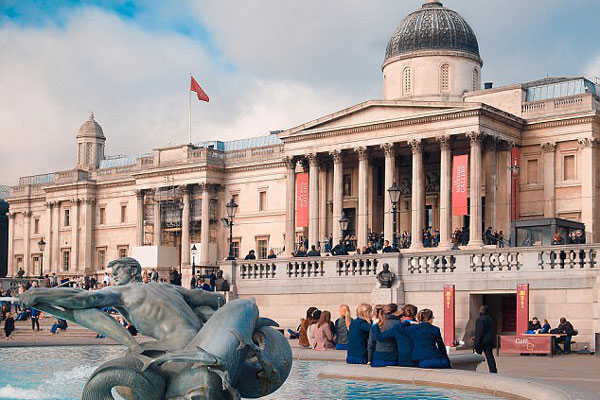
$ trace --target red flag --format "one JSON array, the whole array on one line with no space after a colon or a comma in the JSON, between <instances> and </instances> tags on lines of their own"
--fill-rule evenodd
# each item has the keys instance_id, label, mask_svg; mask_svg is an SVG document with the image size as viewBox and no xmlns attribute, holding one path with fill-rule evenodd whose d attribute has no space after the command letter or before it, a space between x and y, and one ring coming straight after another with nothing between
<instances>
[{"instance_id":1,"label":"red flag","mask_svg":"<svg viewBox=\"0 0 600 400\"><path fill-rule=\"evenodd\" d=\"M191 82L190 91L196 92L199 100L209 102L209 98L208 96L193 77L192 75L191 77Z\"/></svg>"}]
</instances>

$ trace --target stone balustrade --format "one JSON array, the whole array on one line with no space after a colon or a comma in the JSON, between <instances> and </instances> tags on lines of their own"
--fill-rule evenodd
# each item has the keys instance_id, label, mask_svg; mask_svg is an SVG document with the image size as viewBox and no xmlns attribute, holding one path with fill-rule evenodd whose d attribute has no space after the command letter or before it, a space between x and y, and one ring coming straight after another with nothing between
<instances>
[{"instance_id":1,"label":"stone balustrade","mask_svg":"<svg viewBox=\"0 0 600 400\"><path fill-rule=\"evenodd\" d=\"M521 106L521 110L522 116L526 118L563 112L573 110L591 110L598 107L598 102L591 93L563 97L556 99L550 99L523 103Z\"/></svg>"}]
</instances>

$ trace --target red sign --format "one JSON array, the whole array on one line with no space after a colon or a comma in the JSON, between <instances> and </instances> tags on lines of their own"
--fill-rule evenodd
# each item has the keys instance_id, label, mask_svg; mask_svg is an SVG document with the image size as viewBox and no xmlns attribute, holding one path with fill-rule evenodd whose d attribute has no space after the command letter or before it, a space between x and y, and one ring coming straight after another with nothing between
<instances>
[{"instance_id":1,"label":"red sign","mask_svg":"<svg viewBox=\"0 0 600 400\"><path fill-rule=\"evenodd\" d=\"M517 287L517 334L522 334L528 331L529 314L529 284L518 284Z\"/></svg>"},{"instance_id":2,"label":"red sign","mask_svg":"<svg viewBox=\"0 0 600 400\"><path fill-rule=\"evenodd\" d=\"M552 341L550 336L520 335L514 336L500 336L500 353L509 353L518 354L522 353L543 354L547 354L551 353L551 343Z\"/></svg>"},{"instance_id":3,"label":"red sign","mask_svg":"<svg viewBox=\"0 0 600 400\"><path fill-rule=\"evenodd\" d=\"M469 155L459 155L453 157L452 193L452 215L455 216L467 215L468 213L467 201L468 195L468 169Z\"/></svg>"},{"instance_id":4,"label":"red sign","mask_svg":"<svg viewBox=\"0 0 600 400\"><path fill-rule=\"evenodd\" d=\"M309 173L301 173L296 175L296 226L301 228L308 227L309 213Z\"/></svg>"},{"instance_id":5,"label":"red sign","mask_svg":"<svg viewBox=\"0 0 600 400\"><path fill-rule=\"evenodd\" d=\"M444 288L444 342L446 346L453 346L455 339L455 285L445 285Z\"/></svg>"},{"instance_id":6,"label":"red sign","mask_svg":"<svg viewBox=\"0 0 600 400\"><path fill-rule=\"evenodd\" d=\"M520 178L517 170L520 170L520 149L514 146L511 150L511 175L512 179L511 194L511 220L515 221L519 219L519 192Z\"/></svg>"}]
</instances>

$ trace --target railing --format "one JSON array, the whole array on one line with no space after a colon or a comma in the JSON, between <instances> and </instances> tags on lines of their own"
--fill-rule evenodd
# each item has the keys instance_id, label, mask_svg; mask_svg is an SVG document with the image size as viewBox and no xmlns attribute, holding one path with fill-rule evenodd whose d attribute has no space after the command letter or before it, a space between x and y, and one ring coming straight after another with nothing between
<instances>
[{"instance_id":1,"label":"railing","mask_svg":"<svg viewBox=\"0 0 600 400\"><path fill-rule=\"evenodd\" d=\"M325 264L323 260L317 260L305 259L307 260L292 261L287 263L287 276L291 278L292 277L318 277L324 275L324 264Z\"/></svg>"},{"instance_id":2,"label":"railing","mask_svg":"<svg viewBox=\"0 0 600 400\"><path fill-rule=\"evenodd\" d=\"M44 174L22 177L19 180L19 186L36 185L45 184L49 184L54 183L56 177L56 173L47 173L49 174Z\"/></svg>"},{"instance_id":3,"label":"railing","mask_svg":"<svg viewBox=\"0 0 600 400\"><path fill-rule=\"evenodd\" d=\"M556 113L561 113L570 110L592 110L596 105L596 100L592 94L589 93L572 96L525 103L521 104L521 110L522 116L527 117L538 115L544 115Z\"/></svg>"},{"instance_id":4,"label":"railing","mask_svg":"<svg viewBox=\"0 0 600 400\"><path fill-rule=\"evenodd\" d=\"M375 276L378 272L377 268L379 264L379 260L373 256L368 257L364 258L341 259L337 261L337 267L336 271L338 276Z\"/></svg>"},{"instance_id":5,"label":"railing","mask_svg":"<svg viewBox=\"0 0 600 400\"><path fill-rule=\"evenodd\" d=\"M576 249L570 248L562 250L552 249L545 251L538 252L538 264L541 269L573 269L596 268L597 264L596 260L598 249L594 248L581 247Z\"/></svg>"}]
</instances>

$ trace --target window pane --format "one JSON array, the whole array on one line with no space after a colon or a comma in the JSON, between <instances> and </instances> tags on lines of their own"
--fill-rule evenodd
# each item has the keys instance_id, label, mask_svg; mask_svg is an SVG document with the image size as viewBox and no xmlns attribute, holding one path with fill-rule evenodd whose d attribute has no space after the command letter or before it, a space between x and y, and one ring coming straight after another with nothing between
<instances>
[{"instance_id":1,"label":"window pane","mask_svg":"<svg viewBox=\"0 0 600 400\"><path fill-rule=\"evenodd\" d=\"M257 242L258 258L259 258L263 259L267 257L268 247L268 240L264 239L259 239Z\"/></svg>"},{"instance_id":2,"label":"window pane","mask_svg":"<svg viewBox=\"0 0 600 400\"><path fill-rule=\"evenodd\" d=\"M564 164L563 168L564 174L564 180L574 180L576 179L575 162L575 155L569 155L564 157Z\"/></svg>"}]
</instances>

